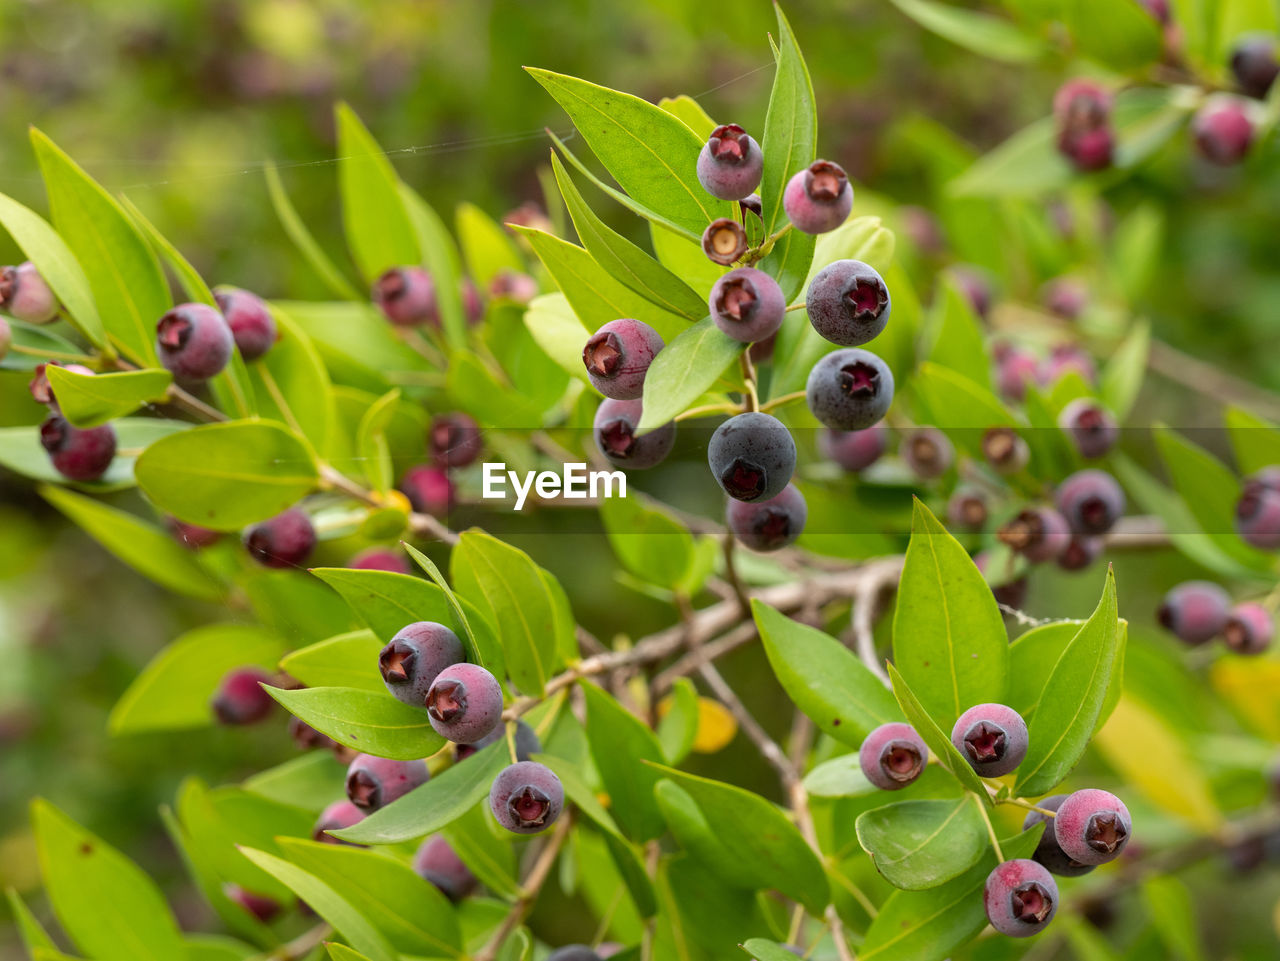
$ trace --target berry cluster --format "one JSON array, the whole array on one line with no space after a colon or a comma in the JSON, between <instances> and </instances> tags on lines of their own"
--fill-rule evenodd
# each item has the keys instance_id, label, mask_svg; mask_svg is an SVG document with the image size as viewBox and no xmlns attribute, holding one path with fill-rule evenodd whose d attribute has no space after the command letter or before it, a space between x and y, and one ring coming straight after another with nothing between
<instances>
[{"instance_id":1,"label":"berry cluster","mask_svg":"<svg viewBox=\"0 0 1280 961\"><path fill-rule=\"evenodd\" d=\"M1033 806L1023 825L1024 831L1052 818L1030 859L1003 860L988 876L984 890L984 907L994 929L1013 937L1029 937L1044 929L1056 913L1060 896L1054 876L1075 877L1119 857L1132 835L1132 820L1121 799L1099 789L1083 789L1068 795L1052 795ZM958 717L951 734L952 745L980 778L996 778L1012 773L1026 757L1029 745L1027 724L1017 712L1002 704L977 704ZM859 763L865 778L883 790L901 790L917 780L929 762L929 748L910 724L890 722L871 731L859 749Z\"/></svg>"},{"instance_id":2,"label":"berry cluster","mask_svg":"<svg viewBox=\"0 0 1280 961\"><path fill-rule=\"evenodd\" d=\"M1233 604L1229 594L1221 587L1209 581L1193 580L1176 585L1164 597L1156 612L1157 622L1187 645L1200 646L1219 636L1229 648L1239 654L1254 655L1263 653L1270 645L1274 632L1274 613L1261 603L1249 602Z\"/></svg>"}]
</instances>

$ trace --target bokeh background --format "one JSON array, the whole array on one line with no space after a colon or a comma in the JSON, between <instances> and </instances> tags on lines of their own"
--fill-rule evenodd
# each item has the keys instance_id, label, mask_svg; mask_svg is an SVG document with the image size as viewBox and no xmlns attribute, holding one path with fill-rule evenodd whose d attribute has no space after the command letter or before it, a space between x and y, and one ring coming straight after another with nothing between
<instances>
[{"instance_id":1,"label":"bokeh background","mask_svg":"<svg viewBox=\"0 0 1280 961\"><path fill-rule=\"evenodd\" d=\"M495 216L542 195L537 172L549 153L542 127L567 132L568 120L520 66L537 64L652 98L694 94L715 117L761 128L773 73L766 35L775 26L770 2L757 0L729 5L687 0L45 0L0 0L0 190L39 210L46 209L26 130L38 126L109 189L127 194L212 282L242 285L266 296L323 297L325 292L291 247L269 204L260 166L277 163L299 212L331 254L341 258L331 104L351 102L404 177L444 213L469 200ZM224 614L166 595L118 563L52 512L20 478L0 472L0 884L34 890L39 878L24 805L39 792L159 874L184 917L198 923L203 912L155 815L188 772L214 783L235 779L292 754L283 728L113 739L105 734L105 713L151 655L179 632ZM1029 68L995 64L925 33L882 0L792 0L786 5L813 75L820 112L820 153L844 163L871 209L905 202L938 211L945 232L942 250L912 265L925 297L937 268L961 261L989 269L1005 298L1034 298L1037 281L1012 266L995 205L946 201L941 185L975 157L1041 115L1069 67L1064 60ZM1273 218L1256 214L1280 209L1280 167L1265 155L1228 174L1203 167L1180 137L1105 197L1116 212L1154 201L1166 218L1163 247L1139 308L1152 318L1160 339L1267 388L1280 387L1280 253ZM640 635L665 625L669 610L615 583L604 539L582 534L576 549L545 560L573 590L580 620L601 637ZM1139 636L1159 646L1150 612L1164 587L1194 573L1188 562L1168 554L1116 558L1123 608ZM1082 616L1097 596L1096 580L1036 571L1027 608L1041 615ZM1152 376L1139 409L1182 427L1218 422L1186 385ZM723 665L749 702L769 694L768 671L758 650L745 649ZM761 764L741 737L704 765L744 784ZM31 422L18 374L0 374L0 424ZM20 956L5 919L0 916L0 959ZM619 215L615 225L641 239L638 222ZM18 251L0 236L0 262L13 262ZM566 513L566 530L587 523Z\"/></svg>"}]
</instances>

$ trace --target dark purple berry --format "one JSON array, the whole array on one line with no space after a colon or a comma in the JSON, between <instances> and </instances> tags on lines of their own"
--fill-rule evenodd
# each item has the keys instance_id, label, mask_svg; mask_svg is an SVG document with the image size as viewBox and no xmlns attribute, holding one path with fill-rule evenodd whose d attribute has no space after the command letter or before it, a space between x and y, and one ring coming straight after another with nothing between
<instances>
[{"instance_id":1,"label":"dark purple berry","mask_svg":"<svg viewBox=\"0 0 1280 961\"><path fill-rule=\"evenodd\" d=\"M900 445L900 454L911 470L921 479L935 479L946 473L954 463L955 455L954 447L947 435L935 427L923 427L911 430L903 439Z\"/></svg>"},{"instance_id":2,"label":"dark purple berry","mask_svg":"<svg viewBox=\"0 0 1280 961\"><path fill-rule=\"evenodd\" d=\"M224 894L228 899L242 908L264 923L269 922L281 912L282 908L281 904L271 897L250 892L235 883L225 883L222 889Z\"/></svg>"},{"instance_id":3,"label":"dark purple berry","mask_svg":"<svg viewBox=\"0 0 1280 961\"><path fill-rule=\"evenodd\" d=\"M857 260L839 260L822 269L809 285L806 296L806 309L811 325L825 339L842 346L855 347L868 343L883 331L890 317L891 303L888 289L881 275L869 265Z\"/></svg>"},{"instance_id":4,"label":"dark purple berry","mask_svg":"<svg viewBox=\"0 0 1280 961\"><path fill-rule=\"evenodd\" d=\"M1056 559L1065 550L1071 539L1069 524L1058 511L1045 507L1031 507L1023 510L999 528L998 539L1032 563L1040 563Z\"/></svg>"},{"instance_id":5,"label":"dark purple berry","mask_svg":"<svg viewBox=\"0 0 1280 961\"><path fill-rule=\"evenodd\" d=\"M452 507L455 499L455 485L445 470L427 465L420 465L409 469L401 479L400 489L407 497L414 511L438 517L444 517Z\"/></svg>"},{"instance_id":6,"label":"dark purple berry","mask_svg":"<svg viewBox=\"0 0 1280 961\"><path fill-rule=\"evenodd\" d=\"M1018 348L1011 347L997 357L996 374L996 382L1000 395L1008 400L1021 401L1025 396L1027 386L1037 382L1040 363L1036 356Z\"/></svg>"},{"instance_id":7,"label":"dark purple berry","mask_svg":"<svg viewBox=\"0 0 1280 961\"><path fill-rule=\"evenodd\" d=\"M1061 483L1056 492L1056 506L1065 518L1074 533L1095 536L1104 534L1110 530L1123 514L1126 503L1124 492L1117 481L1108 473L1095 469L1086 469L1070 475Z\"/></svg>"},{"instance_id":8,"label":"dark purple berry","mask_svg":"<svg viewBox=\"0 0 1280 961\"><path fill-rule=\"evenodd\" d=\"M429 685L425 700L431 725L440 735L456 743L474 743L489 734L500 725L503 706L502 688L492 673L477 664L457 663L442 670Z\"/></svg>"},{"instance_id":9,"label":"dark purple berry","mask_svg":"<svg viewBox=\"0 0 1280 961\"><path fill-rule=\"evenodd\" d=\"M387 319L396 326L439 325L440 321L435 285L430 275L423 269L416 267L401 267L388 270L379 277L373 286L372 299Z\"/></svg>"},{"instance_id":10,"label":"dark purple berry","mask_svg":"<svg viewBox=\"0 0 1280 961\"><path fill-rule=\"evenodd\" d=\"M499 824L508 830L520 834L535 834L554 823L564 807L564 792L560 780L549 768L536 762L521 761L507 767L494 779L489 796L490 807Z\"/></svg>"},{"instance_id":11,"label":"dark purple berry","mask_svg":"<svg viewBox=\"0 0 1280 961\"><path fill-rule=\"evenodd\" d=\"M222 287L215 291L215 299L232 333L236 346L244 360L251 361L261 357L273 346L278 336L275 321L266 303L253 293L235 287Z\"/></svg>"},{"instance_id":12,"label":"dark purple berry","mask_svg":"<svg viewBox=\"0 0 1280 961\"><path fill-rule=\"evenodd\" d=\"M180 381L201 382L215 376L225 368L231 357L234 346L232 331L222 314L213 307L199 303L187 303L176 306L163 315L157 325L157 349L161 363Z\"/></svg>"},{"instance_id":13,"label":"dark purple berry","mask_svg":"<svg viewBox=\"0 0 1280 961\"><path fill-rule=\"evenodd\" d=\"M730 498L726 507L726 523L736 538L744 545L753 550L765 552L775 551L794 542L803 531L807 517L806 502L798 489L791 483L780 494L767 500L749 503Z\"/></svg>"},{"instance_id":14,"label":"dark purple berry","mask_svg":"<svg viewBox=\"0 0 1280 961\"><path fill-rule=\"evenodd\" d=\"M1114 147L1114 136L1110 127L1111 95L1105 88L1089 80L1077 79L1066 82L1058 91L1054 99L1054 114L1058 131L1057 142L1059 151L1081 171L1096 171L1110 166Z\"/></svg>"},{"instance_id":15,"label":"dark purple berry","mask_svg":"<svg viewBox=\"0 0 1280 961\"><path fill-rule=\"evenodd\" d=\"M729 497L742 501L759 502L778 496L789 483L796 465L796 446L790 431L778 420L771 415L756 411L740 414L727 420L716 429L708 443L708 461L712 474Z\"/></svg>"},{"instance_id":16,"label":"dark purple berry","mask_svg":"<svg viewBox=\"0 0 1280 961\"><path fill-rule=\"evenodd\" d=\"M1068 403L1059 414L1058 426L1068 434L1079 453L1086 458L1097 458L1105 456L1119 439L1119 429L1114 417L1107 409L1092 399L1081 397Z\"/></svg>"},{"instance_id":17,"label":"dark purple berry","mask_svg":"<svg viewBox=\"0 0 1280 961\"><path fill-rule=\"evenodd\" d=\"M1097 865L1112 861L1120 855L1130 839L1132 829L1129 811L1120 799L1108 792L1097 789L1084 789L1071 794L1060 804L1053 825L1056 839L1063 852L1073 860L1082 864Z\"/></svg>"},{"instance_id":18,"label":"dark purple berry","mask_svg":"<svg viewBox=\"0 0 1280 961\"><path fill-rule=\"evenodd\" d=\"M709 298L710 315L718 328L733 339L747 343L762 341L776 334L786 316L786 304L782 290L771 276L756 268L739 268L720 277L713 286Z\"/></svg>"},{"instance_id":19,"label":"dark purple berry","mask_svg":"<svg viewBox=\"0 0 1280 961\"><path fill-rule=\"evenodd\" d=\"M0 310L19 321L36 325L48 323L57 317L59 310L58 299L33 264L28 261L15 266L0 267Z\"/></svg>"},{"instance_id":20,"label":"dark purple berry","mask_svg":"<svg viewBox=\"0 0 1280 961\"><path fill-rule=\"evenodd\" d=\"M489 293L492 298L499 300L505 300L521 305L527 304L539 294L537 280L527 274L514 272L508 269L502 269L490 280Z\"/></svg>"},{"instance_id":21,"label":"dark purple berry","mask_svg":"<svg viewBox=\"0 0 1280 961\"><path fill-rule=\"evenodd\" d=\"M1257 603L1242 603L1231 610L1222 632L1223 638L1228 647L1239 654L1256 655L1265 651L1270 645L1274 631L1274 618L1269 610Z\"/></svg>"},{"instance_id":22,"label":"dark purple berry","mask_svg":"<svg viewBox=\"0 0 1280 961\"><path fill-rule=\"evenodd\" d=\"M462 411L435 416L432 420L428 434L429 449L434 465L440 468L460 468L468 466L478 460L483 448L480 427L474 418Z\"/></svg>"},{"instance_id":23,"label":"dark purple berry","mask_svg":"<svg viewBox=\"0 0 1280 961\"><path fill-rule=\"evenodd\" d=\"M1065 320L1075 320L1082 314L1089 301L1089 289L1081 280L1069 277L1060 277L1047 282L1041 290L1041 301L1049 312Z\"/></svg>"},{"instance_id":24,"label":"dark purple berry","mask_svg":"<svg viewBox=\"0 0 1280 961\"><path fill-rule=\"evenodd\" d=\"M462 861L445 838L439 835L433 835L422 842L415 854L412 863L413 870L422 878L435 886L452 901L461 900L477 886L477 878Z\"/></svg>"},{"instance_id":25,"label":"dark purple berry","mask_svg":"<svg viewBox=\"0 0 1280 961\"><path fill-rule=\"evenodd\" d=\"M1065 877L1078 877L1092 872L1096 866L1076 862L1063 852L1057 841L1053 823L1048 823L1031 858L1054 874ZM1067 798L1067 794L1059 794L1048 797L1036 802L1036 806L1045 810L1056 812ZM1022 829L1026 831L1041 823L1050 820L1047 816L1039 811L1029 811L1024 821Z\"/></svg>"},{"instance_id":26,"label":"dark purple berry","mask_svg":"<svg viewBox=\"0 0 1280 961\"><path fill-rule=\"evenodd\" d=\"M989 703L975 706L964 712L957 721L951 734L952 743L981 777L998 777L1014 771L1025 757L1028 747L1028 733L1026 723L1018 713L1005 705Z\"/></svg>"},{"instance_id":27,"label":"dark purple berry","mask_svg":"<svg viewBox=\"0 0 1280 961\"><path fill-rule=\"evenodd\" d=\"M49 405L52 409L57 410L57 402L46 369L51 366L63 368L67 371L87 376L94 376L96 371L79 364L67 364L56 361L49 362L38 364L33 370L33 376L28 385L28 389L33 399L38 403Z\"/></svg>"},{"instance_id":28,"label":"dark purple berry","mask_svg":"<svg viewBox=\"0 0 1280 961\"><path fill-rule=\"evenodd\" d=\"M1026 467L1030 458L1030 450L1026 442L1016 430L1006 427L993 427L985 431L981 440L981 451L988 464L998 473L1004 475L1016 474Z\"/></svg>"},{"instance_id":29,"label":"dark purple berry","mask_svg":"<svg viewBox=\"0 0 1280 961\"><path fill-rule=\"evenodd\" d=\"M180 521L170 516L165 522L165 526L177 542L192 550L199 550L210 546L222 539L223 533Z\"/></svg>"},{"instance_id":30,"label":"dark purple berry","mask_svg":"<svg viewBox=\"0 0 1280 961\"><path fill-rule=\"evenodd\" d=\"M326 807L319 817L313 829L312 837L315 841L333 844L344 844L359 846L332 836L327 831L346 829L364 820L365 813L348 800L344 799L333 803Z\"/></svg>"},{"instance_id":31,"label":"dark purple berry","mask_svg":"<svg viewBox=\"0 0 1280 961\"><path fill-rule=\"evenodd\" d=\"M1001 863L989 875L985 884L983 897L985 912L992 926L999 932L1011 937L1029 937L1038 933L1048 925L1056 913L1059 897L1057 885L1052 876L1043 866L1030 859L1017 859Z\"/></svg>"},{"instance_id":32,"label":"dark purple berry","mask_svg":"<svg viewBox=\"0 0 1280 961\"><path fill-rule=\"evenodd\" d=\"M117 440L114 428L109 424L87 429L74 428L61 414L53 413L39 426L40 442L47 453L54 468L67 479L82 482L99 480L110 467L116 452Z\"/></svg>"},{"instance_id":33,"label":"dark purple berry","mask_svg":"<svg viewBox=\"0 0 1280 961\"><path fill-rule=\"evenodd\" d=\"M1056 559L1060 568L1069 571L1078 571L1086 568L1096 561L1102 554L1105 546L1105 539L1101 537L1082 535L1073 535L1061 554Z\"/></svg>"},{"instance_id":34,"label":"dark purple berry","mask_svg":"<svg viewBox=\"0 0 1280 961\"><path fill-rule=\"evenodd\" d=\"M330 751L337 755L349 750L328 736L318 731L295 716L291 716L287 728L291 739L299 750L306 751L322 748Z\"/></svg>"},{"instance_id":35,"label":"dark purple berry","mask_svg":"<svg viewBox=\"0 0 1280 961\"><path fill-rule=\"evenodd\" d=\"M474 282L468 277L462 277L459 281L459 294L465 319L468 325L473 326L477 325L483 321L485 314L485 305L480 293Z\"/></svg>"},{"instance_id":36,"label":"dark purple berry","mask_svg":"<svg viewBox=\"0 0 1280 961\"><path fill-rule=\"evenodd\" d=\"M347 562L346 567L355 570L372 570L403 574L410 574L410 567L402 554L389 548L383 547L374 547L365 550L354 556Z\"/></svg>"},{"instance_id":37,"label":"dark purple berry","mask_svg":"<svg viewBox=\"0 0 1280 961\"><path fill-rule=\"evenodd\" d=\"M274 678L266 672L256 668L241 668L229 672L221 681L210 703L211 708L218 721L225 725L249 725L262 720L270 713L275 702L261 685L274 683Z\"/></svg>"},{"instance_id":38,"label":"dark purple berry","mask_svg":"<svg viewBox=\"0 0 1280 961\"><path fill-rule=\"evenodd\" d=\"M863 430L872 426L882 419L891 405L894 394L894 379L891 371L881 358L861 348L845 348L825 355L811 369L806 386L806 400L810 410L818 420L828 427L840 430Z\"/></svg>"},{"instance_id":39,"label":"dark purple berry","mask_svg":"<svg viewBox=\"0 0 1280 961\"><path fill-rule=\"evenodd\" d=\"M599 450L612 465L632 469L646 469L655 466L668 456L675 442L676 426L674 421L641 435L636 433L642 414L641 400L605 399L597 410L593 425L594 437Z\"/></svg>"},{"instance_id":40,"label":"dark purple berry","mask_svg":"<svg viewBox=\"0 0 1280 961\"><path fill-rule=\"evenodd\" d=\"M911 725L903 723L888 723L876 728L864 739L859 752L859 759L862 772L873 785L885 790L898 790L914 782L926 768L929 755L928 748Z\"/></svg>"},{"instance_id":41,"label":"dark purple berry","mask_svg":"<svg viewBox=\"0 0 1280 961\"><path fill-rule=\"evenodd\" d=\"M1267 34L1253 34L1241 38L1236 44L1230 57L1230 67L1241 92L1256 99L1265 99L1280 70L1280 62L1277 58L1277 42L1274 36Z\"/></svg>"},{"instance_id":42,"label":"dark purple berry","mask_svg":"<svg viewBox=\"0 0 1280 961\"><path fill-rule=\"evenodd\" d=\"M536 733L528 724L521 720L517 722L514 736L517 760L522 761L529 760L531 755L540 753L542 749L541 742ZM500 723L492 732L473 743L455 743L453 749L455 760L461 761L471 756L480 750L494 743L505 741L507 732L506 725Z\"/></svg>"},{"instance_id":43,"label":"dark purple berry","mask_svg":"<svg viewBox=\"0 0 1280 961\"><path fill-rule=\"evenodd\" d=\"M1246 102L1233 99L1210 102L1193 117L1191 129L1194 142L1200 154L1207 160L1217 165L1226 166L1240 162L1248 151L1254 139L1255 129Z\"/></svg>"},{"instance_id":44,"label":"dark purple berry","mask_svg":"<svg viewBox=\"0 0 1280 961\"><path fill-rule=\"evenodd\" d=\"M1081 349L1071 344L1058 344L1053 347L1048 358L1037 369L1037 379L1041 385L1047 387L1052 385L1069 373L1076 372L1087 384L1092 385L1097 382L1097 370L1092 358Z\"/></svg>"},{"instance_id":45,"label":"dark purple berry","mask_svg":"<svg viewBox=\"0 0 1280 961\"><path fill-rule=\"evenodd\" d=\"M1280 547L1280 489L1269 480L1271 475L1258 474L1247 480L1236 505L1235 516L1236 531L1244 541L1254 547L1264 550L1274 550Z\"/></svg>"},{"instance_id":46,"label":"dark purple berry","mask_svg":"<svg viewBox=\"0 0 1280 961\"><path fill-rule=\"evenodd\" d=\"M857 472L868 468L882 456L887 448L889 428L881 422L862 430L846 431L827 428L818 435L818 447L823 456L837 464L846 471Z\"/></svg>"},{"instance_id":47,"label":"dark purple berry","mask_svg":"<svg viewBox=\"0 0 1280 961\"><path fill-rule=\"evenodd\" d=\"M763 156L758 143L736 124L716 126L697 159L697 176L704 189L713 196L723 200L742 200L751 195L760 184L763 168Z\"/></svg>"},{"instance_id":48,"label":"dark purple berry","mask_svg":"<svg viewBox=\"0 0 1280 961\"><path fill-rule=\"evenodd\" d=\"M960 487L953 493L948 502L947 514L949 524L954 527L971 531L981 530L985 526L989 516L989 508L987 496L982 490L974 487Z\"/></svg>"},{"instance_id":49,"label":"dark purple berry","mask_svg":"<svg viewBox=\"0 0 1280 961\"><path fill-rule=\"evenodd\" d=\"M418 621L402 627L383 648L379 656L379 669L387 689L402 702L418 707L425 707L428 690L435 679L445 668L466 661L465 650L456 634L443 624L427 621Z\"/></svg>"},{"instance_id":50,"label":"dark purple berry","mask_svg":"<svg viewBox=\"0 0 1280 961\"><path fill-rule=\"evenodd\" d=\"M703 252L712 262L724 266L729 266L742 257L748 250L748 240L744 228L735 220L728 218L718 218L710 223L702 235L701 244Z\"/></svg>"},{"instance_id":51,"label":"dark purple berry","mask_svg":"<svg viewBox=\"0 0 1280 961\"><path fill-rule=\"evenodd\" d=\"M354 759L348 768L346 779L346 792L351 803L365 812L376 811L429 781L429 772L423 760L394 760L361 753Z\"/></svg>"},{"instance_id":52,"label":"dark purple berry","mask_svg":"<svg viewBox=\"0 0 1280 961\"><path fill-rule=\"evenodd\" d=\"M972 310L980 319L987 319L994 300L994 293L989 273L979 268L968 265L959 265L949 269L950 276Z\"/></svg>"},{"instance_id":53,"label":"dark purple berry","mask_svg":"<svg viewBox=\"0 0 1280 961\"><path fill-rule=\"evenodd\" d=\"M821 234L837 229L848 217L852 209L853 192L845 172L838 164L818 159L808 167L792 176L784 189L783 204L786 215L796 229L809 234Z\"/></svg>"},{"instance_id":54,"label":"dark purple berry","mask_svg":"<svg viewBox=\"0 0 1280 961\"><path fill-rule=\"evenodd\" d=\"M316 544L316 533L309 517L302 509L294 507L274 517L249 527L243 535L243 541L250 555L263 566L274 568L284 568L300 566L309 556Z\"/></svg>"},{"instance_id":55,"label":"dark purple berry","mask_svg":"<svg viewBox=\"0 0 1280 961\"><path fill-rule=\"evenodd\" d=\"M1212 582L1194 580L1181 583L1168 592L1157 610L1157 620L1163 627L1188 644L1197 645L1207 642L1223 630L1231 611L1231 600L1227 592Z\"/></svg>"},{"instance_id":56,"label":"dark purple berry","mask_svg":"<svg viewBox=\"0 0 1280 961\"><path fill-rule=\"evenodd\" d=\"M664 346L662 338L653 328L639 320L625 318L608 322L590 337L583 348L583 362L593 386L607 397L620 400L635 400L642 396L645 377L654 359Z\"/></svg>"}]
</instances>

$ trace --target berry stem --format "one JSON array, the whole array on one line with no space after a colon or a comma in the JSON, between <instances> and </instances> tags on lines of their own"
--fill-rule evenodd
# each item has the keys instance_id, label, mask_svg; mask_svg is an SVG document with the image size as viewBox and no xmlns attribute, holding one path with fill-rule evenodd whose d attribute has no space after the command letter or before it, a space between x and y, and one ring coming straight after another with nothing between
<instances>
[{"instance_id":1,"label":"berry stem","mask_svg":"<svg viewBox=\"0 0 1280 961\"><path fill-rule=\"evenodd\" d=\"M517 725L513 722L506 722L505 729L505 739L509 752L512 764L518 763L519 759L516 745L515 736Z\"/></svg>"},{"instance_id":2,"label":"berry stem","mask_svg":"<svg viewBox=\"0 0 1280 961\"><path fill-rule=\"evenodd\" d=\"M739 405L725 403L721 404L714 404L691 408L675 416L674 420L678 422L712 414L735 414L739 412Z\"/></svg>"},{"instance_id":3,"label":"berry stem","mask_svg":"<svg viewBox=\"0 0 1280 961\"><path fill-rule=\"evenodd\" d=\"M77 353L53 351L15 343L11 343L8 348L9 352L37 357L46 360L56 360L87 365L92 364L98 359L92 356Z\"/></svg>"},{"instance_id":4,"label":"berry stem","mask_svg":"<svg viewBox=\"0 0 1280 961\"><path fill-rule=\"evenodd\" d=\"M750 600L742 583L737 573L735 561L735 549L736 539L732 532L726 532L723 541L723 548L725 563L725 572L737 600L741 607L742 617L746 620L750 620L751 616Z\"/></svg>"},{"instance_id":5,"label":"berry stem","mask_svg":"<svg viewBox=\"0 0 1280 961\"><path fill-rule=\"evenodd\" d=\"M985 823L987 832L998 861L1002 863L1006 860L1002 850L985 802L976 793L971 795Z\"/></svg>"},{"instance_id":6,"label":"berry stem","mask_svg":"<svg viewBox=\"0 0 1280 961\"><path fill-rule=\"evenodd\" d=\"M798 302L800 303L793 304L787 307L786 310L788 312L799 310L805 310L807 307L807 302Z\"/></svg>"},{"instance_id":7,"label":"berry stem","mask_svg":"<svg viewBox=\"0 0 1280 961\"><path fill-rule=\"evenodd\" d=\"M1007 804L1039 813L1049 818L1056 818L1056 812L1036 805L1021 798L1007 797L999 798L999 790L984 782L984 786L996 804Z\"/></svg>"},{"instance_id":8,"label":"berry stem","mask_svg":"<svg viewBox=\"0 0 1280 961\"><path fill-rule=\"evenodd\" d=\"M807 394L803 391L796 391L770 400L763 404L760 409L766 413L791 403L804 399Z\"/></svg>"},{"instance_id":9,"label":"berry stem","mask_svg":"<svg viewBox=\"0 0 1280 961\"><path fill-rule=\"evenodd\" d=\"M745 410L755 412L761 410L757 390L756 373L748 350L744 350L740 356L740 363L746 388L748 405Z\"/></svg>"}]
</instances>

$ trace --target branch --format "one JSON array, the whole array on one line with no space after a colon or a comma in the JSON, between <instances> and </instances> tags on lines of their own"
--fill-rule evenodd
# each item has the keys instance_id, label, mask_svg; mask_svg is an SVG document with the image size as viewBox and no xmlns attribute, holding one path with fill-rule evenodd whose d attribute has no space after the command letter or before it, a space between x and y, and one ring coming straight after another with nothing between
<instances>
[{"instance_id":1,"label":"branch","mask_svg":"<svg viewBox=\"0 0 1280 961\"><path fill-rule=\"evenodd\" d=\"M808 796L801 781L797 780L790 785L791 805L798 828L820 862L826 863L819 844L811 812L808 803ZM830 927L840 961L857 961L849 946L845 938L843 925L834 903L829 903L824 911L824 916Z\"/></svg>"},{"instance_id":2,"label":"branch","mask_svg":"<svg viewBox=\"0 0 1280 961\"><path fill-rule=\"evenodd\" d=\"M1280 419L1280 401L1274 393L1225 372L1215 366L1157 340L1152 339L1149 351L1149 368L1183 387L1194 388L1197 392L1211 396L1224 403L1243 406L1260 415L1273 419Z\"/></svg>"},{"instance_id":3,"label":"branch","mask_svg":"<svg viewBox=\"0 0 1280 961\"><path fill-rule=\"evenodd\" d=\"M881 592L887 588L895 588L901 575L904 559L901 555L872 562L864 568L866 576L854 589L851 617L856 653L866 666L888 686L889 679L876 650L874 635L874 623L878 599Z\"/></svg>"}]
</instances>

